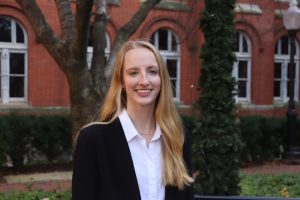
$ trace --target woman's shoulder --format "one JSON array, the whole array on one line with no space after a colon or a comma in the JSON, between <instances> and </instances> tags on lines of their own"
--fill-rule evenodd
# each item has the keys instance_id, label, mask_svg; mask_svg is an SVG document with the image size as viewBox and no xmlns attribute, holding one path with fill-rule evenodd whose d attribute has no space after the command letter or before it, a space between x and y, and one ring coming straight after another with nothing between
<instances>
[{"instance_id":1,"label":"woman's shoulder","mask_svg":"<svg viewBox=\"0 0 300 200\"><path fill-rule=\"evenodd\" d=\"M110 124L106 122L92 122L90 123L89 123L83 126L80 131L86 131L91 130L104 128Z\"/></svg>"},{"instance_id":2,"label":"woman's shoulder","mask_svg":"<svg viewBox=\"0 0 300 200\"><path fill-rule=\"evenodd\" d=\"M119 123L117 119L112 122L108 123L109 122L93 122L86 125L80 129L79 134L78 136L80 137L91 138L95 138L102 137L107 134L111 132L111 130L113 130L116 124Z\"/></svg>"}]
</instances>

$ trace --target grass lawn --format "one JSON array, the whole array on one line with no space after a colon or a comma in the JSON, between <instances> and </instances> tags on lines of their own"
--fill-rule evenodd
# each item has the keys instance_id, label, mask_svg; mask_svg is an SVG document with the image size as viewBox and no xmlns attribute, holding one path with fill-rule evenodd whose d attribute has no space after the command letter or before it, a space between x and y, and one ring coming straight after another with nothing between
<instances>
[{"instance_id":1,"label":"grass lawn","mask_svg":"<svg viewBox=\"0 0 300 200\"><path fill-rule=\"evenodd\" d=\"M14 192L0 193L0 199L3 200L70 200L71 198L71 194L69 190L65 190L67 191L58 192L54 191L45 192L47 191L39 191L21 192Z\"/></svg>"},{"instance_id":2,"label":"grass lawn","mask_svg":"<svg viewBox=\"0 0 300 200\"><path fill-rule=\"evenodd\" d=\"M300 173L294 174L289 174L285 173L273 175L265 175L260 174L250 175L241 173L241 180L240 184L241 190L241 196L262 196L285 197L300 197Z\"/></svg>"}]
</instances>

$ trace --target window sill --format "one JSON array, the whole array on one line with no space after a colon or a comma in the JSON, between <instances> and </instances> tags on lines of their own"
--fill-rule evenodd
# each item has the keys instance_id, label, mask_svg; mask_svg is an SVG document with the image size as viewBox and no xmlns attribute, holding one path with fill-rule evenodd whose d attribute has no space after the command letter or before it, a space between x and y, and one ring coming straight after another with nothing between
<instances>
[{"instance_id":1,"label":"window sill","mask_svg":"<svg viewBox=\"0 0 300 200\"><path fill-rule=\"evenodd\" d=\"M288 105L288 101L284 101L274 100L273 103L274 107L281 108L286 107L286 109ZM295 100L295 105L296 107L300 107L300 102L297 100Z\"/></svg>"},{"instance_id":2,"label":"window sill","mask_svg":"<svg viewBox=\"0 0 300 200\"><path fill-rule=\"evenodd\" d=\"M160 9L172 10L187 11L191 11L191 9L187 4L180 2L176 3L178 2L160 2L159 4L155 6L155 8Z\"/></svg>"},{"instance_id":3,"label":"window sill","mask_svg":"<svg viewBox=\"0 0 300 200\"><path fill-rule=\"evenodd\" d=\"M33 108L26 103L22 102L19 103L15 102L13 103L0 103L0 110L3 111L1 110L12 109L26 109Z\"/></svg>"},{"instance_id":4,"label":"window sill","mask_svg":"<svg viewBox=\"0 0 300 200\"><path fill-rule=\"evenodd\" d=\"M69 114L70 110L70 109L68 106L64 107L48 106L47 108L46 106L42 107L33 107L25 103L15 103L1 104L0 102L0 114L3 113L13 113L32 114Z\"/></svg>"}]
</instances>

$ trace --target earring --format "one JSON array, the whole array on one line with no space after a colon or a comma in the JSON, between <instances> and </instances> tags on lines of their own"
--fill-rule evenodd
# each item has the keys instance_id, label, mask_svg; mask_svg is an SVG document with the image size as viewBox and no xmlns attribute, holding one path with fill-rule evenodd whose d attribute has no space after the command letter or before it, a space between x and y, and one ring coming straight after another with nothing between
<instances>
[{"instance_id":1,"label":"earring","mask_svg":"<svg viewBox=\"0 0 300 200\"><path fill-rule=\"evenodd\" d=\"M122 94L124 94L125 96L126 92L125 88L122 88L121 93Z\"/></svg>"}]
</instances>

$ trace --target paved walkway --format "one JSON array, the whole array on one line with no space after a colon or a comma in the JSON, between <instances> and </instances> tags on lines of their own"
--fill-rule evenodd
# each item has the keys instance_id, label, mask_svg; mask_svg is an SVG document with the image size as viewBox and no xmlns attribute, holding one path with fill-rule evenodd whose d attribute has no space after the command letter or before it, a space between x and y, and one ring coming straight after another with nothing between
<instances>
[{"instance_id":1,"label":"paved walkway","mask_svg":"<svg viewBox=\"0 0 300 200\"><path fill-rule=\"evenodd\" d=\"M300 164L292 164L274 163L269 163L269 164L254 166L246 167L241 169L242 172L249 174L258 174L256 173L263 174L270 174L289 173L300 173Z\"/></svg>"},{"instance_id":2,"label":"paved walkway","mask_svg":"<svg viewBox=\"0 0 300 200\"><path fill-rule=\"evenodd\" d=\"M58 171L60 172L40 173L25 174L15 175L8 175L3 177L3 179L2 184L0 181L0 192L15 191L37 190L41 189L47 191L56 190L60 191L65 190L71 188L71 184L72 172L70 171Z\"/></svg>"},{"instance_id":3,"label":"paved walkway","mask_svg":"<svg viewBox=\"0 0 300 200\"><path fill-rule=\"evenodd\" d=\"M20 191L37 190L41 189L47 191L55 190L58 191L66 190L71 188L71 184L72 172L70 171L56 171L58 172L44 173L38 173L15 175L7 175L2 177L2 180L0 180L0 192L15 191ZM295 164L279 163L273 162L262 165L245 167L240 170L244 173L253 174L257 173L266 174L291 173L300 173L300 164Z\"/></svg>"}]
</instances>

